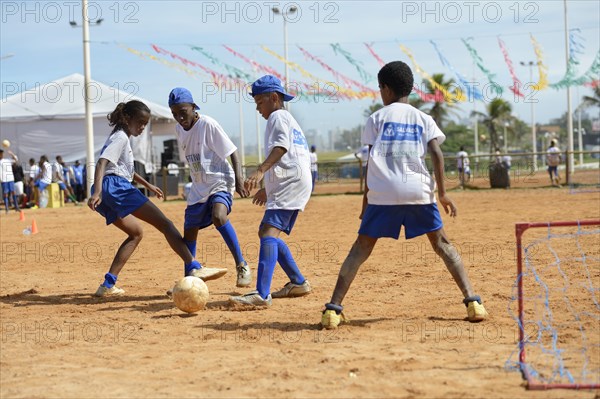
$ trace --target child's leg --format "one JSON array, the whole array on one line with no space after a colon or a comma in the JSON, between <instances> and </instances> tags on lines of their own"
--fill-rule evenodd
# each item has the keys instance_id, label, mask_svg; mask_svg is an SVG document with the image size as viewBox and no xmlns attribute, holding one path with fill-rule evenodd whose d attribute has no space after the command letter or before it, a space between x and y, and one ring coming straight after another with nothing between
<instances>
[{"instance_id":1,"label":"child's leg","mask_svg":"<svg viewBox=\"0 0 600 399\"><path fill-rule=\"evenodd\" d=\"M440 227L440 229L426 234L434 250L442 259L465 298L473 296L474 294L472 287L467 275L460 255L454 246L450 242L445 233L444 229Z\"/></svg>"},{"instance_id":2,"label":"child's leg","mask_svg":"<svg viewBox=\"0 0 600 399\"><path fill-rule=\"evenodd\" d=\"M124 218L115 220L113 224L128 235L128 236L119 248L115 256L108 272L105 277L105 281L103 284L105 287L110 288L115 285L117 277L127 261L131 256L143 237L143 231L141 225L137 222L133 216L129 215Z\"/></svg>"},{"instance_id":3,"label":"child's leg","mask_svg":"<svg viewBox=\"0 0 600 399\"><path fill-rule=\"evenodd\" d=\"M3 199L5 206L6 213L10 212L9 211L9 202L8 193L4 193L3 195Z\"/></svg>"},{"instance_id":4,"label":"child's leg","mask_svg":"<svg viewBox=\"0 0 600 399\"><path fill-rule=\"evenodd\" d=\"M238 265L244 262L244 258L238 240L236 232L228 218L226 205L222 203L217 202L213 204L212 213L212 221L215 226L223 238L235 260L235 264Z\"/></svg>"},{"instance_id":5,"label":"child's leg","mask_svg":"<svg viewBox=\"0 0 600 399\"><path fill-rule=\"evenodd\" d=\"M344 261L339 272L337 281L330 303L336 305L340 305L347 293L356 275L359 268L369 257L378 239L359 234L348 255Z\"/></svg>"},{"instance_id":6,"label":"child's leg","mask_svg":"<svg viewBox=\"0 0 600 399\"><path fill-rule=\"evenodd\" d=\"M20 210L19 205L19 201L17 196L13 190L12 194L13 202L14 202L15 210L18 211Z\"/></svg>"},{"instance_id":7,"label":"child's leg","mask_svg":"<svg viewBox=\"0 0 600 399\"><path fill-rule=\"evenodd\" d=\"M171 247L184 262L187 270L189 265L191 265L194 259L184 241L178 230L176 229L171 220L166 217L159 208L155 206L152 202L149 201L145 203L133 213L134 216L150 224L163 234Z\"/></svg>"},{"instance_id":8,"label":"child's leg","mask_svg":"<svg viewBox=\"0 0 600 399\"><path fill-rule=\"evenodd\" d=\"M260 243L259 257L257 277L257 290L262 298L265 299L270 295L271 283L278 257L278 237L281 231L275 227L264 223L259 231Z\"/></svg>"},{"instance_id":9,"label":"child's leg","mask_svg":"<svg viewBox=\"0 0 600 399\"><path fill-rule=\"evenodd\" d=\"M289 248L283 240L277 237L277 259L282 268L293 284L300 285L304 283L306 279L305 278L300 271L289 249Z\"/></svg>"},{"instance_id":10,"label":"child's leg","mask_svg":"<svg viewBox=\"0 0 600 399\"><path fill-rule=\"evenodd\" d=\"M189 227L186 229L184 229L184 234L183 238L184 242L191 254L194 258L196 257L197 239L199 228L195 227Z\"/></svg>"}]
</instances>

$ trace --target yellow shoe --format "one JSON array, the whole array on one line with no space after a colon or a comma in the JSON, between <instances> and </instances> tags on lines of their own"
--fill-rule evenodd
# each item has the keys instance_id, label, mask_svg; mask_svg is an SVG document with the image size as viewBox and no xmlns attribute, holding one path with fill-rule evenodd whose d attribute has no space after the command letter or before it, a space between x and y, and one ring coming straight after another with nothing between
<instances>
[{"instance_id":1,"label":"yellow shoe","mask_svg":"<svg viewBox=\"0 0 600 399\"><path fill-rule=\"evenodd\" d=\"M468 320L471 322L478 322L482 321L488 317L489 315L481 301L480 297L475 296L467 298L463 301L467 305Z\"/></svg>"},{"instance_id":2,"label":"yellow shoe","mask_svg":"<svg viewBox=\"0 0 600 399\"><path fill-rule=\"evenodd\" d=\"M338 327L340 323L348 321L348 319L344 316L343 311L343 306L338 304L330 303L325 304L325 309L322 314L321 323L322 327L326 329L334 329Z\"/></svg>"}]
</instances>

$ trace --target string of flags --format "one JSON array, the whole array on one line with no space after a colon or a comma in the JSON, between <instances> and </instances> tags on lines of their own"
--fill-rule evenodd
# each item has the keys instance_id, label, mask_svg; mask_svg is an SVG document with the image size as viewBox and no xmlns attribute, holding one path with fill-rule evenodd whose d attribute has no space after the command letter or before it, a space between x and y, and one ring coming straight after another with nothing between
<instances>
[{"instance_id":1,"label":"string of flags","mask_svg":"<svg viewBox=\"0 0 600 399\"><path fill-rule=\"evenodd\" d=\"M356 70L358 78L353 78L339 71L326 62L322 56L317 56L298 44L297 47L307 63L313 63L326 72L328 76L322 76L311 71L309 65L301 65L300 60L290 60L264 45L260 46L263 52L276 59L278 66L282 63L295 72L294 85L289 84L289 91L293 94L301 91L310 95L300 96L300 100L317 102L319 97L344 100L367 99L376 100L379 96L378 90L372 87L373 75L366 70L361 59L342 47L339 43L331 43L330 47L334 56L340 56ZM202 47L191 44L187 46L199 55L202 59L191 59L173 51L154 44L150 44L151 52L134 48L127 44L117 43L119 47L142 59L155 62L196 79L209 80L221 89L234 90L241 90L246 87L262 74L272 74L285 82L285 77L270 65L261 63L247 56L227 45L223 45L224 49L244 64L240 66L224 61ZM579 74L580 55L584 53L585 45L578 29L572 29L569 33L569 56L565 74L558 82L548 82L548 67L544 62L544 54L541 45L531 33L530 38L536 61L538 80L528 88L538 91L550 88L558 90L573 86L598 87L598 76L600 72L600 51L597 52L592 64L583 74ZM433 93L424 91L415 83L413 96L425 102L444 102L484 101L482 90L455 68L437 43L431 40L430 42L441 63L451 74L456 85L450 88L437 82L432 75L421 67L409 48L399 43L400 49L412 63L413 70L427 83ZM492 72L478 53L473 38L460 39L478 70L483 74L497 95L503 95L504 88L496 80L496 74ZM499 35L497 41L512 81L508 87L516 96L524 97L523 85L515 70L506 44ZM374 58L380 67L385 65L385 61L376 51L372 43L364 43L369 55Z\"/></svg>"}]
</instances>

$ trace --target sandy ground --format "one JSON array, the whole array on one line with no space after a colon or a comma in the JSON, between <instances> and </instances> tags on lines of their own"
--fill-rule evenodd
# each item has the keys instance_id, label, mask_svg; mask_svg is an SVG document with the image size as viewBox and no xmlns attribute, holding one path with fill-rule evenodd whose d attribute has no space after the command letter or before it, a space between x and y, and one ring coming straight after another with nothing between
<instances>
[{"instance_id":1,"label":"sandy ground","mask_svg":"<svg viewBox=\"0 0 600 399\"><path fill-rule=\"evenodd\" d=\"M26 221L18 221L17 214L1 215L0 318L0 394L2 398L200 397L421 398L598 398L597 391L527 391L520 373L504 368L509 357L514 361L519 331L509 311L515 311L512 288L516 275L514 223L600 218L600 194L569 194L568 188L453 191L451 195L460 210L456 220L444 216L445 228L452 241L459 247L476 291L483 297L491 318L483 323L468 324L461 294L423 236L410 241L381 240L361 270L344 303L349 323L332 332L318 329L322 305L329 300L340 265L355 238L361 197L357 195L314 196L290 237L285 237L315 292L304 298L275 300L269 310L235 311L226 306L229 294L246 292L236 288L233 261L217 231L211 227L200 233L198 258L208 266L229 267L229 273L223 278L209 283L211 298L206 310L188 316L179 311L164 293L183 272L183 266L158 232L145 225L145 236L137 252L120 275L119 285L127 291L123 298L102 301L91 296L101 282L114 253L124 236L114 226L105 227L102 217L83 207L25 211ZM231 217L245 254L255 273L258 247L257 229L263 210L247 200L236 200ZM185 204L179 200L157 204L178 226L182 226ZM34 217L40 233L27 236L21 233ZM272 287L276 290L287 281L278 267ZM600 327L590 331L592 344L598 346ZM597 292L599 279L597 263L592 276Z\"/></svg>"}]
</instances>

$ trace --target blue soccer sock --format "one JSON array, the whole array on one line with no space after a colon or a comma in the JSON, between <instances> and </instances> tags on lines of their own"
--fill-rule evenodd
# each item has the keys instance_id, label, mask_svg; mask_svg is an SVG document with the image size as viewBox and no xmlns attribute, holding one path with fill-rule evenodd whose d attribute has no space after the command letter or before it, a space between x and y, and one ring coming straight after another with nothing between
<instances>
[{"instance_id":1,"label":"blue soccer sock","mask_svg":"<svg viewBox=\"0 0 600 399\"><path fill-rule=\"evenodd\" d=\"M17 195L13 195L13 199L15 206L15 210L18 211L20 210L18 202L18 198Z\"/></svg>"},{"instance_id":2,"label":"blue soccer sock","mask_svg":"<svg viewBox=\"0 0 600 399\"><path fill-rule=\"evenodd\" d=\"M197 240L191 241L183 239L186 246L194 259L196 257L196 254ZM200 268L202 267L200 263L196 261L191 262L193 263L188 264L184 264L184 272L185 276L188 276L191 271L191 270Z\"/></svg>"},{"instance_id":3,"label":"blue soccer sock","mask_svg":"<svg viewBox=\"0 0 600 399\"><path fill-rule=\"evenodd\" d=\"M270 293L271 284L278 255L278 245L276 237L265 237L260 239L260 245L257 278L257 289L260 295L264 299L266 299Z\"/></svg>"},{"instance_id":4,"label":"blue soccer sock","mask_svg":"<svg viewBox=\"0 0 600 399\"><path fill-rule=\"evenodd\" d=\"M305 282L305 278L300 271L293 257L289 248L284 241L277 237L278 249L278 261L284 271L289 278L292 283L300 285Z\"/></svg>"},{"instance_id":5,"label":"blue soccer sock","mask_svg":"<svg viewBox=\"0 0 600 399\"><path fill-rule=\"evenodd\" d=\"M192 271L193 270L202 268L201 264L197 260L193 260L191 263L184 265L184 270L185 276L189 276Z\"/></svg>"},{"instance_id":6,"label":"blue soccer sock","mask_svg":"<svg viewBox=\"0 0 600 399\"><path fill-rule=\"evenodd\" d=\"M105 274L105 279L102 285L103 286L107 288L111 288L115 285L117 280L117 276L109 272Z\"/></svg>"},{"instance_id":7,"label":"blue soccer sock","mask_svg":"<svg viewBox=\"0 0 600 399\"><path fill-rule=\"evenodd\" d=\"M237 265L244 261L242 253L235 230L229 220L225 224L220 227L217 227L217 229L222 236L229 249L233 256L236 264Z\"/></svg>"},{"instance_id":8,"label":"blue soccer sock","mask_svg":"<svg viewBox=\"0 0 600 399\"><path fill-rule=\"evenodd\" d=\"M5 196L4 199L5 208L7 213L8 213L9 209L9 205L8 196Z\"/></svg>"},{"instance_id":9,"label":"blue soccer sock","mask_svg":"<svg viewBox=\"0 0 600 399\"><path fill-rule=\"evenodd\" d=\"M186 240L184 238L184 242L187 247L189 250L193 258L194 257L195 259L196 255L197 240L192 241Z\"/></svg>"}]
</instances>

